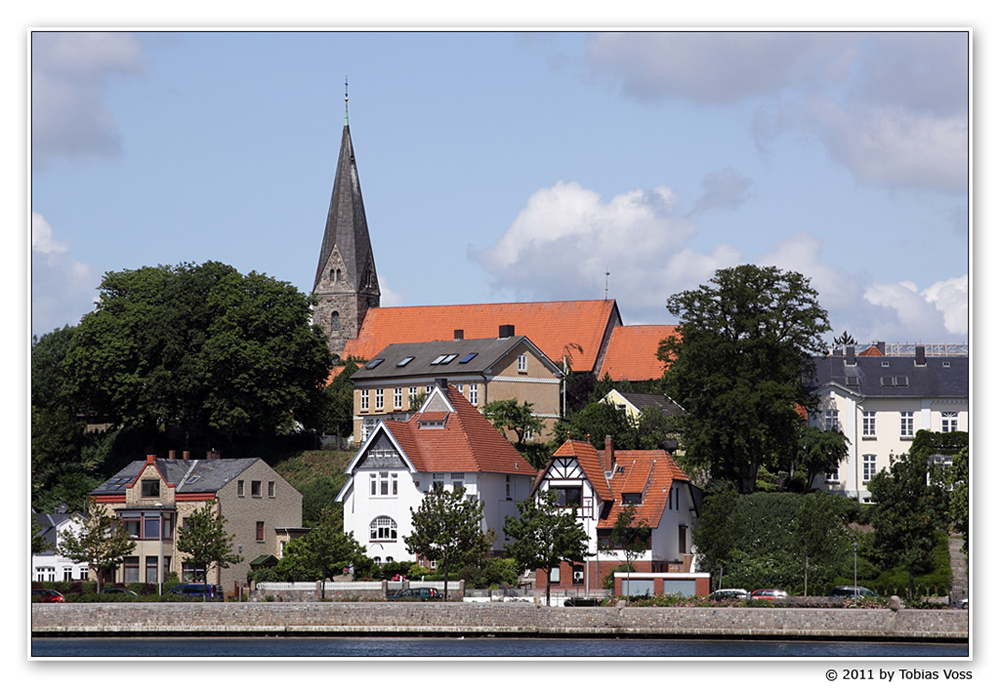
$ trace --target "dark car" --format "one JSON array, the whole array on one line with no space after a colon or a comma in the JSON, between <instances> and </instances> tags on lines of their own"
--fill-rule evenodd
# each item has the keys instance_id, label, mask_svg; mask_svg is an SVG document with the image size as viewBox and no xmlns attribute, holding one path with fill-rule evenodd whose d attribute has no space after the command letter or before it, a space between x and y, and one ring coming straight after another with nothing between
<instances>
[{"instance_id":1,"label":"dark car","mask_svg":"<svg viewBox=\"0 0 1000 688\"><path fill-rule=\"evenodd\" d=\"M62 603L66 601L63 594L57 591L46 589L34 589L31 591L32 595L32 602L51 603Z\"/></svg>"},{"instance_id":2,"label":"dark car","mask_svg":"<svg viewBox=\"0 0 1000 688\"><path fill-rule=\"evenodd\" d=\"M716 600L732 600L743 601L750 598L748 591L744 589L719 589L710 594L710 598Z\"/></svg>"},{"instance_id":3,"label":"dark car","mask_svg":"<svg viewBox=\"0 0 1000 688\"><path fill-rule=\"evenodd\" d=\"M783 599L787 599L789 596L786 591L778 589L757 589L751 595L751 599L776 600Z\"/></svg>"},{"instance_id":4,"label":"dark car","mask_svg":"<svg viewBox=\"0 0 1000 688\"><path fill-rule=\"evenodd\" d=\"M111 595L125 597L137 597L138 595L133 591L123 588L117 588L113 587L101 590L101 595Z\"/></svg>"},{"instance_id":5,"label":"dark car","mask_svg":"<svg viewBox=\"0 0 1000 688\"><path fill-rule=\"evenodd\" d=\"M877 593L865 587L849 585L837 586L831 589L829 596L834 597L878 597Z\"/></svg>"},{"instance_id":6,"label":"dark car","mask_svg":"<svg viewBox=\"0 0 1000 688\"><path fill-rule=\"evenodd\" d=\"M203 599L217 601L224 601L224 596L221 587L213 584L190 583L179 585L170 590L170 594L195 599Z\"/></svg>"},{"instance_id":7,"label":"dark car","mask_svg":"<svg viewBox=\"0 0 1000 688\"><path fill-rule=\"evenodd\" d=\"M435 588L423 587L416 587L414 588L402 589L389 596L389 599L395 601L439 601L443 600L443 596L441 592Z\"/></svg>"}]
</instances>

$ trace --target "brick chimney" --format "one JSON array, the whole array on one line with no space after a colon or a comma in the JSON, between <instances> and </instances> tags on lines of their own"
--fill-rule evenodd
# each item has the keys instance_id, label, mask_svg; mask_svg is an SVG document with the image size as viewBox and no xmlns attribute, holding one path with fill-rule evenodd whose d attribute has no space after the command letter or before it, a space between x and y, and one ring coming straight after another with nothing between
<instances>
[{"instance_id":1,"label":"brick chimney","mask_svg":"<svg viewBox=\"0 0 1000 688\"><path fill-rule=\"evenodd\" d=\"M154 454L147 454L146 457L146 465L151 464L155 462L156 460L156 455Z\"/></svg>"},{"instance_id":2,"label":"brick chimney","mask_svg":"<svg viewBox=\"0 0 1000 688\"><path fill-rule=\"evenodd\" d=\"M188 461L190 460L190 451L183 451L182 456L183 460Z\"/></svg>"},{"instance_id":3,"label":"brick chimney","mask_svg":"<svg viewBox=\"0 0 1000 688\"><path fill-rule=\"evenodd\" d=\"M207 451L206 456L207 459L221 459L221 454L217 451L215 449Z\"/></svg>"},{"instance_id":4,"label":"brick chimney","mask_svg":"<svg viewBox=\"0 0 1000 688\"><path fill-rule=\"evenodd\" d=\"M169 450L168 454L168 458L171 459L176 459L176 451L174 450Z\"/></svg>"},{"instance_id":5,"label":"brick chimney","mask_svg":"<svg viewBox=\"0 0 1000 688\"><path fill-rule=\"evenodd\" d=\"M606 435L605 440L605 452L607 456L610 468L613 469L615 461L614 454L614 444L611 435Z\"/></svg>"}]
</instances>

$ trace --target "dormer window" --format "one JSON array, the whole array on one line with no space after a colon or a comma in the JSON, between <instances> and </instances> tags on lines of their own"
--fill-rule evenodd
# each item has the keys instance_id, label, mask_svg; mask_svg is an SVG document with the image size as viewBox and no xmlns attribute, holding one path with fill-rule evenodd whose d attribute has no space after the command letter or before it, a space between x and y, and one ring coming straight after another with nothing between
<instances>
[{"instance_id":1,"label":"dormer window","mask_svg":"<svg viewBox=\"0 0 1000 688\"><path fill-rule=\"evenodd\" d=\"M642 493L622 493L622 504L642 504Z\"/></svg>"}]
</instances>

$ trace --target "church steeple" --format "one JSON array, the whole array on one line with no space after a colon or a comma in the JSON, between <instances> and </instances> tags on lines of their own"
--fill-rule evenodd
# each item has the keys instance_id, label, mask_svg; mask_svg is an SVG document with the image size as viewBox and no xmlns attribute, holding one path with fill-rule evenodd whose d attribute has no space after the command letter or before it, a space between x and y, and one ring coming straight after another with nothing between
<instances>
[{"instance_id":1,"label":"church steeple","mask_svg":"<svg viewBox=\"0 0 1000 688\"><path fill-rule=\"evenodd\" d=\"M318 300L313 312L313 321L322 327L327 336L332 352L339 355L348 339L356 338L368 309L380 305L380 291L368 231L360 185L347 115L347 97L345 80L345 121L333 189L313 291Z\"/></svg>"}]
</instances>

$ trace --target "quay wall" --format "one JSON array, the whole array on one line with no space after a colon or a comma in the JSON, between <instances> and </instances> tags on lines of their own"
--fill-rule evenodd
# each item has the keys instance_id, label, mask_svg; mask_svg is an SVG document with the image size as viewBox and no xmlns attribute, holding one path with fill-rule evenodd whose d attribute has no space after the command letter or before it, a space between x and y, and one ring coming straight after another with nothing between
<instances>
[{"instance_id":1,"label":"quay wall","mask_svg":"<svg viewBox=\"0 0 1000 688\"><path fill-rule=\"evenodd\" d=\"M968 642L969 613L964 610L825 609L721 607L661 608L547 607L521 603L317 602L186 602L178 603L107 603L31 604L31 628L33 636L141 636L246 635L269 636L375 635L394 636L623 637L864 640L911 640Z\"/></svg>"}]
</instances>

